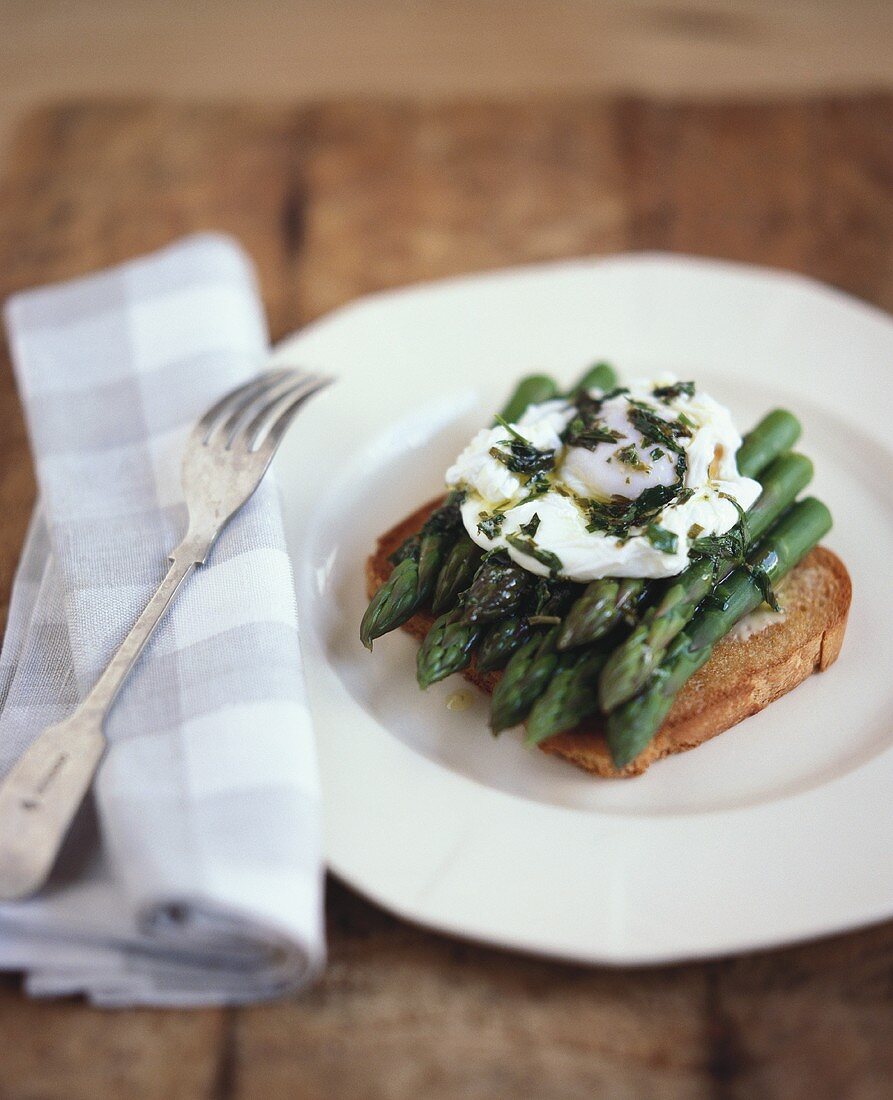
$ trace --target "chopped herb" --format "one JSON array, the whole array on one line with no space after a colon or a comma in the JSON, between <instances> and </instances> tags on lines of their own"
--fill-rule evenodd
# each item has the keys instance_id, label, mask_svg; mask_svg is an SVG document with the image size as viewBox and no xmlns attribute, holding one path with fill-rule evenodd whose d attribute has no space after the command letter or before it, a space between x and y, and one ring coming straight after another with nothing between
<instances>
[{"instance_id":1,"label":"chopped herb","mask_svg":"<svg viewBox=\"0 0 893 1100\"><path fill-rule=\"evenodd\" d=\"M655 447L650 451L650 456L653 461L656 461L663 457L666 452L659 447Z\"/></svg>"},{"instance_id":2,"label":"chopped herb","mask_svg":"<svg viewBox=\"0 0 893 1100\"><path fill-rule=\"evenodd\" d=\"M703 532L704 528L702 525L695 523L690 526L688 533L688 539L695 539Z\"/></svg>"},{"instance_id":3,"label":"chopped herb","mask_svg":"<svg viewBox=\"0 0 893 1100\"><path fill-rule=\"evenodd\" d=\"M653 486L645 490L634 500L615 496L610 502L590 501L586 504L589 520L586 530L603 532L623 540L628 539L631 528L647 525L655 520L663 509L671 502L681 502L691 495L691 490L679 488L678 484L673 486Z\"/></svg>"},{"instance_id":4,"label":"chopped herb","mask_svg":"<svg viewBox=\"0 0 893 1100\"><path fill-rule=\"evenodd\" d=\"M651 544L661 551L668 554L675 554L678 548L678 536L674 533L658 525L652 524L645 529L645 535Z\"/></svg>"},{"instance_id":5,"label":"chopped herb","mask_svg":"<svg viewBox=\"0 0 893 1100\"><path fill-rule=\"evenodd\" d=\"M568 445L593 450L601 443L613 443L625 438L620 432L600 425L595 425L590 428L586 428L575 433L566 440Z\"/></svg>"},{"instance_id":6,"label":"chopped herb","mask_svg":"<svg viewBox=\"0 0 893 1100\"><path fill-rule=\"evenodd\" d=\"M497 423L508 431L513 439L516 441L530 445L530 441L522 435L507 421L501 416L497 414L495 418Z\"/></svg>"},{"instance_id":7,"label":"chopped herb","mask_svg":"<svg viewBox=\"0 0 893 1100\"><path fill-rule=\"evenodd\" d=\"M548 492L552 486L545 472L540 472L533 475L526 483L527 496L518 502L518 506L529 502ZM556 486L556 492L560 488Z\"/></svg>"},{"instance_id":8,"label":"chopped herb","mask_svg":"<svg viewBox=\"0 0 893 1100\"><path fill-rule=\"evenodd\" d=\"M660 400L668 402L683 395L689 397L693 396L695 391L695 383L691 381L687 381L661 387L657 387L653 389L653 395Z\"/></svg>"},{"instance_id":9,"label":"chopped herb","mask_svg":"<svg viewBox=\"0 0 893 1100\"><path fill-rule=\"evenodd\" d=\"M526 554L547 567L550 572L550 577L555 578L563 567L561 559L555 554L550 551L541 548L530 538L524 538L516 534L510 534L506 536L506 541L514 548L520 552Z\"/></svg>"},{"instance_id":10,"label":"chopped herb","mask_svg":"<svg viewBox=\"0 0 893 1100\"><path fill-rule=\"evenodd\" d=\"M504 441L502 446L508 446L508 451L500 450L498 446L490 448L489 455L503 464L512 472L524 475L531 475L551 469L555 466L555 450L540 450L529 443L513 439L509 441Z\"/></svg>"},{"instance_id":11,"label":"chopped herb","mask_svg":"<svg viewBox=\"0 0 893 1100\"><path fill-rule=\"evenodd\" d=\"M743 564L749 540L749 534L746 514L736 499L725 493L718 494L733 504L738 514L738 520L733 528L721 536L713 536L695 537L690 548L690 554L706 557L713 560L715 572L720 561L726 561L735 564Z\"/></svg>"},{"instance_id":12,"label":"chopped herb","mask_svg":"<svg viewBox=\"0 0 893 1100\"><path fill-rule=\"evenodd\" d=\"M480 521L477 526L478 531L488 539L493 539L498 536L505 518L505 514L498 511L489 515L485 512L480 512L478 517Z\"/></svg>"},{"instance_id":13,"label":"chopped herb","mask_svg":"<svg viewBox=\"0 0 893 1100\"><path fill-rule=\"evenodd\" d=\"M562 433L562 441L569 446L579 446L593 451L600 443L615 442L624 437L620 433L608 428L600 418L603 403L617 393L626 391L617 390L599 397L593 397L585 391L578 393L575 400L576 414Z\"/></svg>"},{"instance_id":14,"label":"chopped herb","mask_svg":"<svg viewBox=\"0 0 893 1100\"><path fill-rule=\"evenodd\" d=\"M746 542L743 537L741 527L737 525L725 534L720 536L708 536L698 537L693 540L690 550L691 555L701 556L711 559L716 563L721 560L739 564L743 562L746 549Z\"/></svg>"},{"instance_id":15,"label":"chopped herb","mask_svg":"<svg viewBox=\"0 0 893 1100\"><path fill-rule=\"evenodd\" d=\"M681 412L678 418L680 422L689 428L695 428L695 423L683 412Z\"/></svg>"},{"instance_id":16,"label":"chopped herb","mask_svg":"<svg viewBox=\"0 0 893 1100\"><path fill-rule=\"evenodd\" d=\"M780 607L769 577L765 570L757 566L748 566L748 570L752 578L757 585L765 602L776 612L780 611Z\"/></svg>"},{"instance_id":17,"label":"chopped herb","mask_svg":"<svg viewBox=\"0 0 893 1100\"><path fill-rule=\"evenodd\" d=\"M497 422L509 432L511 439L500 441L499 445L492 447L489 452L491 456L515 473L531 475L554 467L555 455L554 450L540 450L510 424L498 415ZM499 446L508 447L508 452L499 450Z\"/></svg>"},{"instance_id":18,"label":"chopped herb","mask_svg":"<svg viewBox=\"0 0 893 1100\"><path fill-rule=\"evenodd\" d=\"M528 536L531 537L535 536L540 524L540 518L538 514L534 513L528 522L519 526L519 531Z\"/></svg>"},{"instance_id":19,"label":"chopped herb","mask_svg":"<svg viewBox=\"0 0 893 1100\"><path fill-rule=\"evenodd\" d=\"M738 523L742 530L742 535L745 542L749 541L746 513L736 498L724 492L719 492L719 496L733 505L738 515Z\"/></svg>"},{"instance_id":20,"label":"chopped herb","mask_svg":"<svg viewBox=\"0 0 893 1100\"><path fill-rule=\"evenodd\" d=\"M631 444L621 449L618 449L615 453L620 462L634 470L645 472L650 472L650 468L646 463L642 461L635 446Z\"/></svg>"},{"instance_id":21,"label":"chopped herb","mask_svg":"<svg viewBox=\"0 0 893 1100\"><path fill-rule=\"evenodd\" d=\"M667 421L657 415L653 410L639 402L630 402L629 420L632 425L643 437L646 442L662 446L666 449L678 454L682 453L682 449L676 439L681 436L690 436L690 430L678 420L674 421Z\"/></svg>"},{"instance_id":22,"label":"chopped herb","mask_svg":"<svg viewBox=\"0 0 893 1100\"><path fill-rule=\"evenodd\" d=\"M594 450L599 444L616 442L625 437L618 431L608 428L603 422L595 420L587 423L582 417L577 416L569 423L562 436L562 440L569 446L582 447L589 450Z\"/></svg>"},{"instance_id":23,"label":"chopped herb","mask_svg":"<svg viewBox=\"0 0 893 1100\"><path fill-rule=\"evenodd\" d=\"M687 499L686 494L691 490L679 489L675 486L656 485L644 490L634 503L642 513L661 511L668 504L674 501L674 497L680 501Z\"/></svg>"},{"instance_id":24,"label":"chopped herb","mask_svg":"<svg viewBox=\"0 0 893 1100\"><path fill-rule=\"evenodd\" d=\"M621 395L629 393L628 387L619 386L601 395L600 402L603 403L607 402Z\"/></svg>"}]
</instances>

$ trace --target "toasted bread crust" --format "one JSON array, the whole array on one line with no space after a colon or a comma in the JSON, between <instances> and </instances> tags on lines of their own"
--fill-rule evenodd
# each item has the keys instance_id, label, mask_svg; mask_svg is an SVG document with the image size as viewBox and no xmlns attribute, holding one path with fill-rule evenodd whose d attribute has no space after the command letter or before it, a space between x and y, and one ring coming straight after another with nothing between
<instances>
[{"instance_id":1,"label":"toasted bread crust","mask_svg":"<svg viewBox=\"0 0 893 1100\"><path fill-rule=\"evenodd\" d=\"M783 581L782 594L786 617L745 641L725 639L717 645L709 661L682 688L665 722L648 747L621 771L614 767L600 721L592 718L573 730L553 736L539 746L544 752L562 757L591 774L606 777L629 777L643 773L655 759L694 748L757 712L814 673L828 668L839 656L851 601L851 581L845 565L832 551L820 546L811 551ZM417 530L440 501L429 501L381 537L367 564L367 591L370 595L387 579L392 569L388 556L410 535ZM463 675L481 689L491 694L502 673L480 673L473 662ZM403 629L421 641L434 621L429 611L421 611L404 625Z\"/></svg>"}]
</instances>

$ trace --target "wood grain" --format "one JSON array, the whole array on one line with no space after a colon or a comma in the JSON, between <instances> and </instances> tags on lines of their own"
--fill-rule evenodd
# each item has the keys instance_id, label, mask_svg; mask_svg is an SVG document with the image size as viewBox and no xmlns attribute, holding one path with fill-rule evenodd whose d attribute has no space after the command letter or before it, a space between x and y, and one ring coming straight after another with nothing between
<instances>
[{"instance_id":1,"label":"wood grain","mask_svg":"<svg viewBox=\"0 0 893 1100\"><path fill-rule=\"evenodd\" d=\"M422 279L522 262L633 248L663 248L752 260L811 273L881 305L893 307L893 98L867 97L747 105L568 98L520 103L414 104L345 102L295 108L218 107L135 101L64 104L33 114L20 133L10 173L0 189L1 292L76 274L157 246L189 230L215 227L238 235L258 264L272 327L277 336L361 293ZM21 998L12 979L0 982L0 1097L300 1097L443 1098L457 1096L696 1098L885 1097L893 1071L893 925L781 951L697 965L618 971L558 965L478 947L414 929L332 882L328 897L331 961L322 984L302 998L242 1011L102 1014L76 1003L34 1004ZM0 598L6 599L34 490L23 426L6 361L0 377Z\"/></svg>"},{"instance_id":2,"label":"wood grain","mask_svg":"<svg viewBox=\"0 0 893 1100\"><path fill-rule=\"evenodd\" d=\"M421 4L398 0L231 0L185 4L180 0L77 0L1 0L0 5L0 71L4 76L0 110L0 146L28 108L87 91L108 96L140 93L186 98L305 102L336 96L475 97L574 93L717 96L819 94L893 88L893 14L887 0L609 0L445 0Z\"/></svg>"}]
</instances>

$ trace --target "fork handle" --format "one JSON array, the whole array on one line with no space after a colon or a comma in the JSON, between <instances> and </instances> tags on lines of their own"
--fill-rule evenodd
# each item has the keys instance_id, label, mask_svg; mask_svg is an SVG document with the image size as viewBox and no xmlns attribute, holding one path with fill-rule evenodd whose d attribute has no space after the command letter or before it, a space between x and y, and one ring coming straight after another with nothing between
<instances>
[{"instance_id":1,"label":"fork handle","mask_svg":"<svg viewBox=\"0 0 893 1100\"><path fill-rule=\"evenodd\" d=\"M106 747L103 722L120 688L160 620L185 581L209 549L186 541L171 554L171 565L165 577L89 694L69 717L43 731L21 757L0 786L0 900L12 900L32 895L45 883L77 811L89 789Z\"/></svg>"},{"instance_id":2,"label":"fork handle","mask_svg":"<svg viewBox=\"0 0 893 1100\"><path fill-rule=\"evenodd\" d=\"M44 884L51 871L63 841L90 785L106 746L102 730L87 718L49 726L18 760L0 787L0 900L11 901L30 896Z\"/></svg>"},{"instance_id":3,"label":"fork handle","mask_svg":"<svg viewBox=\"0 0 893 1100\"><path fill-rule=\"evenodd\" d=\"M110 709L121 687L155 629L185 581L204 557L196 557L202 550L184 541L170 556L171 564L165 577L91 690L80 704L75 714L85 713L96 714L101 727L103 719Z\"/></svg>"}]
</instances>

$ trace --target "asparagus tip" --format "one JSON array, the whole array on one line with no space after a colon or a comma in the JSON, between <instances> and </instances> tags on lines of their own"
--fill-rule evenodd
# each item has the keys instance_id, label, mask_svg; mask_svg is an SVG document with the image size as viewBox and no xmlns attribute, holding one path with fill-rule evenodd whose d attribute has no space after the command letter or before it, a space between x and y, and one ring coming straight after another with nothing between
<instances>
[{"instance_id":1,"label":"asparagus tip","mask_svg":"<svg viewBox=\"0 0 893 1100\"><path fill-rule=\"evenodd\" d=\"M531 748L535 747L554 734L562 731L556 728L552 728L547 724L546 725L534 726L532 729L529 725L524 740L525 746Z\"/></svg>"},{"instance_id":2,"label":"asparagus tip","mask_svg":"<svg viewBox=\"0 0 893 1100\"><path fill-rule=\"evenodd\" d=\"M603 713L611 712L628 700L635 692L637 685L632 686L624 679L614 676L609 676L599 679L598 689L599 705Z\"/></svg>"}]
</instances>

